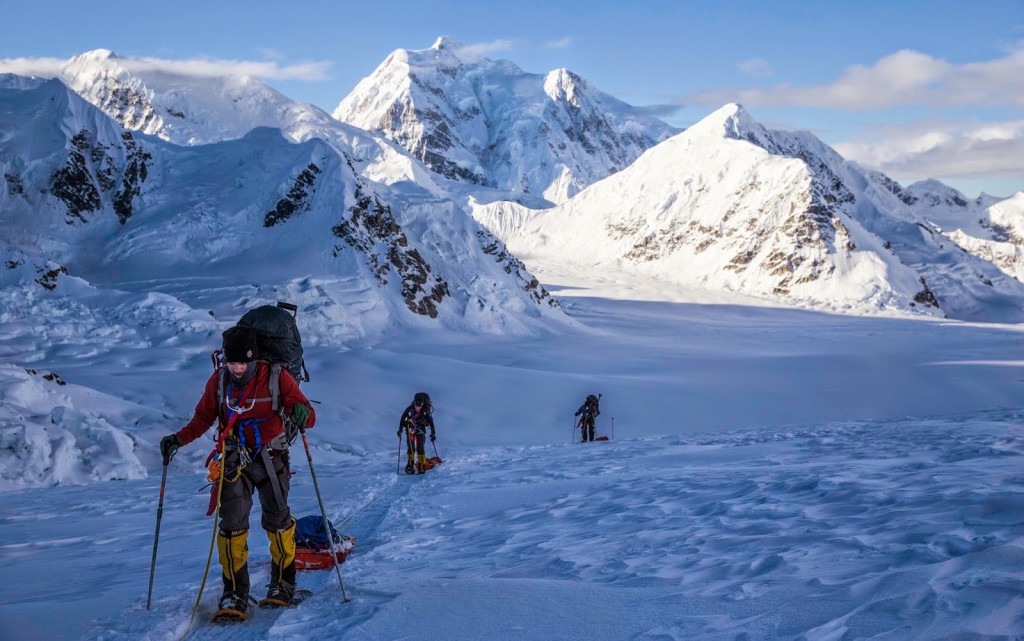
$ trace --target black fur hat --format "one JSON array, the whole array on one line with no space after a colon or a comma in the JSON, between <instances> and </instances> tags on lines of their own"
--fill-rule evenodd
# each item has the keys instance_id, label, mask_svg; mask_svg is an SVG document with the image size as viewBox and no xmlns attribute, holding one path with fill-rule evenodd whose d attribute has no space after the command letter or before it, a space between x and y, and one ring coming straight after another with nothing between
<instances>
[{"instance_id":1,"label":"black fur hat","mask_svg":"<svg viewBox=\"0 0 1024 641\"><path fill-rule=\"evenodd\" d=\"M247 363L256 360L258 356L257 344L253 332L247 327L236 326L227 330L222 334L223 340L223 351L225 362L232 363Z\"/></svg>"}]
</instances>

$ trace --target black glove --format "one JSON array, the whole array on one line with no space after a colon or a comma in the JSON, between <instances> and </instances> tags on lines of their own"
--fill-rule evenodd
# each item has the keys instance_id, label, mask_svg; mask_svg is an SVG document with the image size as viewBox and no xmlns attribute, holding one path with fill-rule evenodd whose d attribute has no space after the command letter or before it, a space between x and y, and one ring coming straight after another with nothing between
<instances>
[{"instance_id":1,"label":"black glove","mask_svg":"<svg viewBox=\"0 0 1024 641\"><path fill-rule=\"evenodd\" d=\"M163 458L164 465L166 465L170 462L177 450L181 447L182 443L177 434L172 434L164 437L160 442L160 451Z\"/></svg>"},{"instance_id":2,"label":"black glove","mask_svg":"<svg viewBox=\"0 0 1024 641\"><path fill-rule=\"evenodd\" d=\"M581 410L580 412L579 410L575 412L574 416L579 416L581 414Z\"/></svg>"},{"instance_id":3,"label":"black glove","mask_svg":"<svg viewBox=\"0 0 1024 641\"><path fill-rule=\"evenodd\" d=\"M399 437L401 437L403 429L401 427L397 429L396 435Z\"/></svg>"},{"instance_id":4,"label":"black glove","mask_svg":"<svg viewBox=\"0 0 1024 641\"><path fill-rule=\"evenodd\" d=\"M430 441L433 443L436 439L436 435L434 431L432 431L430 435Z\"/></svg>"},{"instance_id":5,"label":"black glove","mask_svg":"<svg viewBox=\"0 0 1024 641\"><path fill-rule=\"evenodd\" d=\"M289 417L292 423L297 427L301 429L304 428L311 415L311 411L309 407L301 403L296 403L293 408Z\"/></svg>"}]
</instances>

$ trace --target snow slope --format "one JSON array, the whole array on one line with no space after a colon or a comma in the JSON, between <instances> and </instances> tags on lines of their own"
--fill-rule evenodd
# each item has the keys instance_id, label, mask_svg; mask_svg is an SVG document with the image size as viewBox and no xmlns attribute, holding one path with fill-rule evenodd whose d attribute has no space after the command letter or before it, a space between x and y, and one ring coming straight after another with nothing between
<instances>
[{"instance_id":1,"label":"snow slope","mask_svg":"<svg viewBox=\"0 0 1024 641\"><path fill-rule=\"evenodd\" d=\"M10 126L0 144L0 164L8 188L0 193L0 223L12 232L0 241L0 249L8 256L3 281L51 288L67 273L98 284L149 291L148 279L202 275L211 279L232 271L260 284L255 294L241 288L221 295L236 300L234 307L285 295L331 319L341 340L434 320L469 330L500 333L545 331L547 322L565 322L553 301L500 242L448 202L423 195L403 197L356 174L351 160L317 138L298 144L286 140L278 129L257 128L238 140L185 148L128 132L54 79L29 90L0 89L0 115Z\"/></svg>"},{"instance_id":2,"label":"snow slope","mask_svg":"<svg viewBox=\"0 0 1024 641\"><path fill-rule=\"evenodd\" d=\"M882 318L860 318L736 304L663 303L601 297L602 284L555 276L552 285L587 331L559 336L485 341L445 330L405 334L349 351L323 345L308 350L314 378L304 389L323 404L309 441L328 512L359 543L343 567L347 606L332 571L301 573L300 584L316 595L294 611L258 612L251 623L227 629L203 624L215 600L208 584L191 639L703 639L1013 639L1024 630L1024 542L1018 521L1024 505L1021 413L1008 408L1019 395L1018 327ZM99 355L83 352L98 339L85 335L58 344L25 332L1 343L13 361L31 354L41 364L149 412L147 420L120 426L135 437L148 479L0 492L0 561L19 581L0 585L0 628L4 639L176 639L184 633L201 580L211 533L201 462L212 443L204 439L182 450L170 468L151 611L145 605L159 477L156 441L185 420L209 366L202 349L210 344L189 335L151 346L111 341ZM429 389L436 406L441 467L423 477L397 475L394 424L413 391ZM615 436L608 443L570 444L572 412L587 392L604 392L598 432ZM306 461L298 453L291 502L299 516L318 511ZM250 541L254 586L265 584L270 555L257 528Z\"/></svg>"}]
</instances>

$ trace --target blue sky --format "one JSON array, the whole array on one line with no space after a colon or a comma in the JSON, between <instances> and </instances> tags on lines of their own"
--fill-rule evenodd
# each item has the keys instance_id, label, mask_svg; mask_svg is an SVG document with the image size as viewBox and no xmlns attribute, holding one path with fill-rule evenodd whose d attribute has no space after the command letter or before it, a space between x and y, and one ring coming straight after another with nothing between
<instances>
[{"instance_id":1,"label":"blue sky","mask_svg":"<svg viewBox=\"0 0 1024 641\"><path fill-rule=\"evenodd\" d=\"M185 0L176 3L102 2L5 3L0 70L25 69L27 59L63 58L102 47L126 56L178 60L205 60L229 73L244 66L287 95L330 110L395 48L424 49L440 35L450 35L494 58L508 58L528 72L543 73L561 66L575 71L606 92L635 105L653 106L672 125L687 126L728 101L739 101L759 120L772 128L809 129L849 158L882 170L904 183L933 176L975 197L981 191L1003 196L1024 189L1024 0L878 2L870 0L827 2L607 2L603 1L427 2L348 3L338 2L193 2Z\"/></svg>"}]
</instances>

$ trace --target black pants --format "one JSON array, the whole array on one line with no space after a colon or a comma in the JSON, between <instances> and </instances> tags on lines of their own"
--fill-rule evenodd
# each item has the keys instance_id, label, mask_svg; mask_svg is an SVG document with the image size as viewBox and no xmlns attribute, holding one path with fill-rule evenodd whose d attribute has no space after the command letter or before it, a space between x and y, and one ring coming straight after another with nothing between
<instances>
[{"instance_id":1,"label":"black pants","mask_svg":"<svg viewBox=\"0 0 1024 641\"><path fill-rule=\"evenodd\" d=\"M580 423L581 435L581 442L594 441L595 433L595 422L593 417L583 416Z\"/></svg>"},{"instance_id":2,"label":"black pants","mask_svg":"<svg viewBox=\"0 0 1024 641\"><path fill-rule=\"evenodd\" d=\"M414 451L419 454L425 454L426 428L425 426L423 427L419 427L407 429L407 450L409 454L413 453Z\"/></svg>"},{"instance_id":3,"label":"black pants","mask_svg":"<svg viewBox=\"0 0 1024 641\"><path fill-rule=\"evenodd\" d=\"M234 481L229 481L233 476L232 465L228 465L227 475L224 480L221 496L220 529L225 532L249 529L249 517L253 504L253 494L258 491L262 512L262 528L268 531L279 531L291 526L291 515L287 502L290 480L290 473L287 461L287 452L279 452L270 458L279 483L284 504L278 505L268 471L261 455L253 455L253 460L244 467L239 478ZM228 461L237 456L237 452L228 454Z\"/></svg>"}]
</instances>

